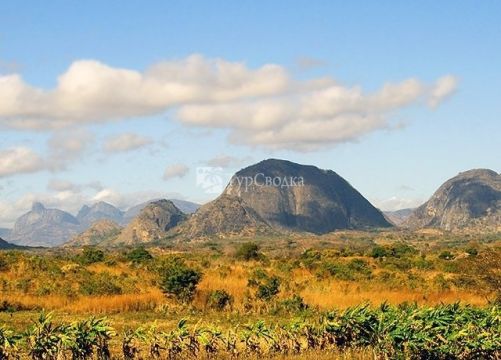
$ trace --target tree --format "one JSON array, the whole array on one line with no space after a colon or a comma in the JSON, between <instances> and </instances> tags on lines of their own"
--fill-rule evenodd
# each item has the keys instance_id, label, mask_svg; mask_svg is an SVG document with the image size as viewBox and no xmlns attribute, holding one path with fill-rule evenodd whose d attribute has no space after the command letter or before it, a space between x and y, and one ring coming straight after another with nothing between
<instances>
[{"instance_id":1,"label":"tree","mask_svg":"<svg viewBox=\"0 0 501 360\"><path fill-rule=\"evenodd\" d=\"M267 301L271 300L274 296L278 294L279 290L280 283L280 279L278 277L274 276L273 276L263 283L259 285L256 293L256 297L262 300Z\"/></svg>"},{"instance_id":2,"label":"tree","mask_svg":"<svg viewBox=\"0 0 501 360\"><path fill-rule=\"evenodd\" d=\"M81 262L86 265L88 265L94 263L103 261L105 256L104 257L104 252L94 247L90 246L87 246L83 248L83 252L81 256Z\"/></svg>"},{"instance_id":3,"label":"tree","mask_svg":"<svg viewBox=\"0 0 501 360\"><path fill-rule=\"evenodd\" d=\"M188 267L182 259L175 258L164 266L161 270L161 287L163 292L168 295L173 296L180 301L184 302L188 302L192 301L196 288L202 277L202 273L195 269Z\"/></svg>"},{"instance_id":4,"label":"tree","mask_svg":"<svg viewBox=\"0 0 501 360\"><path fill-rule=\"evenodd\" d=\"M256 243L250 242L246 242L248 243L244 243L237 249L236 256L238 258L247 261L252 260L256 260L260 259L261 255L259 252L259 247Z\"/></svg>"},{"instance_id":5,"label":"tree","mask_svg":"<svg viewBox=\"0 0 501 360\"><path fill-rule=\"evenodd\" d=\"M142 246L140 246L130 251L126 256L127 260L128 260L136 264L143 263L153 259L153 256Z\"/></svg>"}]
</instances>

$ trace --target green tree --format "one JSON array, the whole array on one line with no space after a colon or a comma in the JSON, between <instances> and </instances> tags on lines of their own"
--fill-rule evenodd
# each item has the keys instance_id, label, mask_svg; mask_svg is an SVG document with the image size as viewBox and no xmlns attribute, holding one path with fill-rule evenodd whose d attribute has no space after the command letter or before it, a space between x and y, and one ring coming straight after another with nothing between
<instances>
[{"instance_id":1,"label":"green tree","mask_svg":"<svg viewBox=\"0 0 501 360\"><path fill-rule=\"evenodd\" d=\"M136 264L143 263L153 259L153 256L142 246L140 246L130 251L126 256L127 260L128 260Z\"/></svg>"},{"instance_id":2,"label":"green tree","mask_svg":"<svg viewBox=\"0 0 501 360\"><path fill-rule=\"evenodd\" d=\"M247 242L240 245L241 246L237 249L236 256L238 258L246 261L253 260L257 260L261 258L261 255L259 251L259 246L255 243L251 242Z\"/></svg>"},{"instance_id":3,"label":"green tree","mask_svg":"<svg viewBox=\"0 0 501 360\"><path fill-rule=\"evenodd\" d=\"M180 301L185 302L190 302L193 298L196 288L202 277L202 273L196 269L188 267L182 259L176 258L166 264L161 270L161 288L164 293L168 295L173 296Z\"/></svg>"},{"instance_id":4,"label":"green tree","mask_svg":"<svg viewBox=\"0 0 501 360\"><path fill-rule=\"evenodd\" d=\"M103 251L91 246L87 246L83 248L83 252L80 259L83 264L88 265L94 263L103 261L105 256Z\"/></svg>"}]
</instances>

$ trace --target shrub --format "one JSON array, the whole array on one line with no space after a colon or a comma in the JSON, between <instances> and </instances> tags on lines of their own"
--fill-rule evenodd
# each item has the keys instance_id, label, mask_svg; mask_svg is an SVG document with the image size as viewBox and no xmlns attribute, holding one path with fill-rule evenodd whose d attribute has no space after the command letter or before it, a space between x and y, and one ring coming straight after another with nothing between
<instances>
[{"instance_id":1,"label":"shrub","mask_svg":"<svg viewBox=\"0 0 501 360\"><path fill-rule=\"evenodd\" d=\"M279 277L273 276L262 283L258 285L256 296L258 298L265 301L269 301L279 293L280 281Z\"/></svg>"},{"instance_id":2,"label":"shrub","mask_svg":"<svg viewBox=\"0 0 501 360\"><path fill-rule=\"evenodd\" d=\"M104 259L104 252L94 247L88 246L87 246L83 248L83 252L80 258L81 263L87 265L103 261Z\"/></svg>"},{"instance_id":3,"label":"shrub","mask_svg":"<svg viewBox=\"0 0 501 360\"><path fill-rule=\"evenodd\" d=\"M101 272L103 273L93 274L85 278L84 280L80 282L80 293L84 295L117 295L122 293L121 281L117 278L106 272Z\"/></svg>"},{"instance_id":4,"label":"shrub","mask_svg":"<svg viewBox=\"0 0 501 360\"><path fill-rule=\"evenodd\" d=\"M454 255L449 251L444 251L440 253L438 257L443 260L452 260L454 259Z\"/></svg>"},{"instance_id":5,"label":"shrub","mask_svg":"<svg viewBox=\"0 0 501 360\"><path fill-rule=\"evenodd\" d=\"M140 246L130 251L126 256L127 260L132 262L136 264L143 263L153 259L152 255L142 246Z\"/></svg>"},{"instance_id":6,"label":"shrub","mask_svg":"<svg viewBox=\"0 0 501 360\"><path fill-rule=\"evenodd\" d=\"M207 302L208 307L217 310L223 310L227 307L231 306L233 302L233 297L229 293L224 290L215 290L210 293Z\"/></svg>"},{"instance_id":7,"label":"shrub","mask_svg":"<svg viewBox=\"0 0 501 360\"><path fill-rule=\"evenodd\" d=\"M474 256L478 255L478 250L476 248L472 247L468 248L467 247L466 251L470 256Z\"/></svg>"},{"instance_id":8,"label":"shrub","mask_svg":"<svg viewBox=\"0 0 501 360\"><path fill-rule=\"evenodd\" d=\"M243 260L247 261L252 260L258 260L262 257L259 251L259 247L256 243L250 242L246 242L248 243L244 243L237 249L236 253L236 257Z\"/></svg>"},{"instance_id":9,"label":"shrub","mask_svg":"<svg viewBox=\"0 0 501 360\"><path fill-rule=\"evenodd\" d=\"M382 258L387 256L388 254L388 252L385 247L380 246L376 246L372 249L371 253L371 257L376 258Z\"/></svg>"},{"instance_id":10,"label":"shrub","mask_svg":"<svg viewBox=\"0 0 501 360\"><path fill-rule=\"evenodd\" d=\"M202 273L195 269L188 267L182 259L176 258L165 265L161 271L161 288L164 293L168 295L173 296L180 301L185 302L190 302L193 298L196 288L202 277Z\"/></svg>"},{"instance_id":11,"label":"shrub","mask_svg":"<svg viewBox=\"0 0 501 360\"><path fill-rule=\"evenodd\" d=\"M280 305L284 310L291 313L295 313L303 311L307 309L308 309L308 305L304 303L304 301L302 297L296 294L295 294L290 298L286 299L281 302Z\"/></svg>"}]
</instances>

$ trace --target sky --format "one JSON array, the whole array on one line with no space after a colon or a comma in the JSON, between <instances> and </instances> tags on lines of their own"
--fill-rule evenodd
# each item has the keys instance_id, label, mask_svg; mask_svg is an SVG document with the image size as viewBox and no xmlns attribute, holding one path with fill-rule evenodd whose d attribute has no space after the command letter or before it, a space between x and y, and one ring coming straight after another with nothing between
<instances>
[{"instance_id":1,"label":"sky","mask_svg":"<svg viewBox=\"0 0 501 360\"><path fill-rule=\"evenodd\" d=\"M75 213L83 205L105 200L123 209L152 198L169 197L204 203L216 197L218 192L206 184L206 174L225 182L237 170L266 158L278 158L337 171L377 207L388 210L417 206L427 200L444 181L469 168L489 168L499 172L501 163L501 90L501 3L497 1L238 1L5 1L0 2L0 227L11 227L18 216L29 210L34 200Z\"/></svg>"}]
</instances>

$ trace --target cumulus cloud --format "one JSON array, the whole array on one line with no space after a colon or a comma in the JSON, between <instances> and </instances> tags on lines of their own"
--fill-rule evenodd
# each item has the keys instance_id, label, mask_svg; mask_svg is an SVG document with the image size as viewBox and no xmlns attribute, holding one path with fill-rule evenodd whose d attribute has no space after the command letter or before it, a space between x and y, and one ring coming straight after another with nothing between
<instances>
[{"instance_id":1,"label":"cumulus cloud","mask_svg":"<svg viewBox=\"0 0 501 360\"><path fill-rule=\"evenodd\" d=\"M152 143L152 139L137 134L131 133L123 133L111 137L107 139L104 145L104 150L108 152L124 152L138 149L143 147Z\"/></svg>"},{"instance_id":2,"label":"cumulus cloud","mask_svg":"<svg viewBox=\"0 0 501 360\"><path fill-rule=\"evenodd\" d=\"M189 167L183 164L173 164L175 165L171 165L166 168L163 177L163 179L167 181L168 180L175 178L181 178L185 176L189 171Z\"/></svg>"},{"instance_id":3,"label":"cumulus cloud","mask_svg":"<svg viewBox=\"0 0 501 360\"><path fill-rule=\"evenodd\" d=\"M455 91L458 82L454 76L448 75L441 78L434 84L426 84L411 78L395 84L385 84L378 90L368 93L358 86L347 87L329 78L303 80L294 79L283 66L267 64L255 69L249 68L245 64L218 59L208 59L196 54L184 59L157 63L144 71L117 68L92 60L77 60L59 77L55 89L42 89L29 85L17 74L0 76L0 124L19 129L55 129L77 124L112 121L127 118L160 114L172 109L181 123L202 128L219 128L229 130L229 138L233 143L270 148L301 150L311 150L357 139L377 129L392 129L392 115L398 110L411 105L427 105L434 108Z\"/></svg>"},{"instance_id":4,"label":"cumulus cloud","mask_svg":"<svg viewBox=\"0 0 501 360\"><path fill-rule=\"evenodd\" d=\"M5 177L25 173L32 173L44 169L45 163L43 159L31 149L22 146L18 146L4 150L0 150L0 177Z\"/></svg>"}]
</instances>

